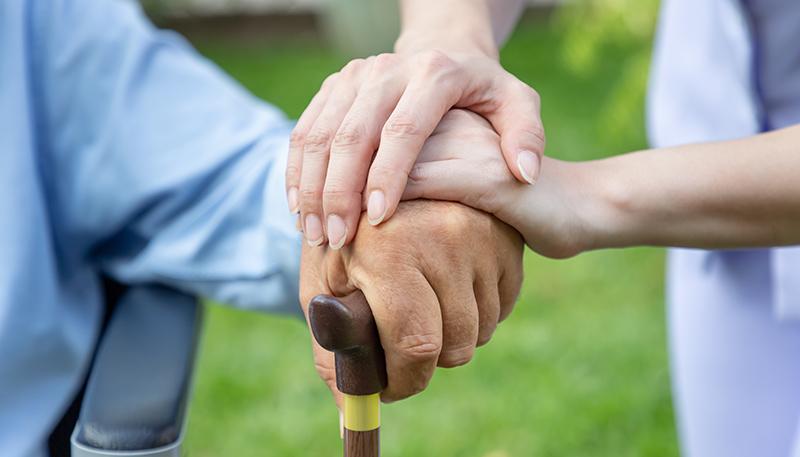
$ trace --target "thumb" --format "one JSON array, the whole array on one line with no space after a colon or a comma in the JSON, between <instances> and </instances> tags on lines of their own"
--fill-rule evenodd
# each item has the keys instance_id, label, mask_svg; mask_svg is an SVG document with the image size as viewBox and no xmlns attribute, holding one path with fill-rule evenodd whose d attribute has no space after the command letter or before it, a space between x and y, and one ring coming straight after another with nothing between
<instances>
[{"instance_id":1,"label":"thumb","mask_svg":"<svg viewBox=\"0 0 800 457\"><path fill-rule=\"evenodd\" d=\"M540 114L540 99L537 92L525 84L510 76L514 80L506 84L507 88L502 96L505 101L497 109L487 113L482 113L492 125L501 138L501 147L504 158L509 169L518 181L525 183L532 184L538 179L545 147L545 136Z\"/></svg>"}]
</instances>

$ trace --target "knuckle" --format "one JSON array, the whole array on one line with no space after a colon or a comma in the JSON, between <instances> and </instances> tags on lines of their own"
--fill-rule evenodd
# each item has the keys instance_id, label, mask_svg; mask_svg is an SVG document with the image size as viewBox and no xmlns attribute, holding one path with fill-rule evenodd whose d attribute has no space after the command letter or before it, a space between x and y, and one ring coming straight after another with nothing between
<instances>
[{"instance_id":1,"label":"knuckle","mask_svg":"<svg viewBox=\"0 0 800 457\"><path fill-rule=\"evenodd\" d=\"M447 112L445 116L451 121L458 121L463 122L470 121L476 118L479 119L481 118L473 112L465 109L452 109Z\"/></svg>"},{"instance_id":2,"label":"knuckle","mask_svg":"<svg viewBox=\"0 0 800 457\"><path fill-rule=\"evenodd\" d=\"M401 400L415 395L425 390L430 382L430 377L417 376L407 382L408 383L400 388L396 389L397 390L391 394L392 401Z\"/></svg>"},{"instance_id":3,"label":"knuckle","mask_svg":"<svg viewBox=\"0 0 800 457\"><path fill-rule=\"evenodd\" d=\"M536 123L531 129L530 133L538 139L544 145L546 141L546 135L544 129L542 125L538 123Z\"/></svg>"},{"instance_id":4,"label":"knuckle","mask_svg":"<svg viewBox=\"0 0 800 457\"><path fill-rule=\"evenodd\" d=\"M396 139L419 136L421 133L421 128L417 119L413 116L409 114L399 114L388 120L383 129L383 136Z\"/></svg>"},{"instance_id":5,"label":"knuckle","mask_svg":"<svg viewBox=\"0 0 800 457\"><path fill-rule=\"evenodd\" d=\"M323 129L314 129L305 137L304 146L304 152L317 152L326 150L332 139L333 135L329 130Z\"/></svg>"},{"instance_id":6,"label":"knuckle","mask_svg":"<svg viewBox=\"0 0 800 457\"><path fill-rule=\"evenodd\" d=\"M490 329L492 330L488 330L480 332L477 341L477 346L480 347L485 345L488 344L492 337L494 332L494 329Z\"/></svg>"},{"instance_id":7,"label":"knuckle","mask_svg":"<svg viewBox=\"0 0 800 457\"><path fill-rule=\"evenodd\" d=\"M290 134L289 143L290 141L290 148L295 148L297 147L302 148L306 135L306 131L295 128Z\"/></svg>"},{"instance_id":8,"label":"knuckle","mask_svg":"<svg viewBox=\"0 0 800 457\"><path fill-rule=\"evenodd\" d=\"M459 84L458 80L455 76L458 71L458 66L455 61L440 51L430 51L419 66L421 74L429 84L433 84L440 88L447 94L451 94Z\"/></svg>"},{"instance_id":9,"label":"knuckle","mask_svg":"<svg viewBox=\"0 0 800 457\"><path fill-rule=\"evenodd\" d=\"M474 348L471 346L460 348L459 349L447 350L441 353L438 360L438 366L445 368L452 368L465 365L471 360L474 353Z\"/></svg>"},{"instance_id":10,"label":"knuckle","mask_svg":"<svg viewBox=\"0 0 800 457\"><path fill-rule=\"evenodd\" d=\"M390 378L389 384L384 392L382 393L381 398L382 402L390 404L407 398L422 392L427 386L427 384L421 386L417 385L419 383L414 380L413 385L398 387L392 385L392 382Z\"/></svg>"},{"instance_id":11,"label":"knuckle","mask_svg":"<svg viewBox=\"0 0 800 457\"><path fill-rule=\"evenodd\" d=\"M336 133L333 139L332 147L338 149L360 144L364 141L365 135L363 127L356 125L347 125L340 128Z\"/></svg>"},{"instance_id":12,"label":"knuckle","mask_svg":"<svg viewBox=\"0 0 800 457\"><path fill-rule=\"evenodd\" d=\"M285 175L287 183L296 183L300 178L301 174L301 170L297 165L293 164L287 164L286 171Z\"/></svg>"},{"instance_id":13,"label":"knuckle","mask_svg":"<svg viewBox=\"0 0 800 457\"><path fill-rule=\"evenodd\" d=\"M301 205L301 209L305 212L312 208L315 208L322 197L322 191L318 188L304 187L300 189L299 196L300 201Z\"/></svg>"},{"instance_id":14,"label":"knuckle","mask_svg":"<svg viewBox=\"0 0 800 457\"><path fill-rule=\"evenodd\" d=\"M541 97L539 93L534 89L529 86L525 86L528 88L529 94L528 94L531 100L538 106L541 102Z\"/></svg>"},{"instance_id":15,"label":"knuckle","mask_svg":"<svg viewBox=\"0 0 800 457\"><path fill-rule=\"evenodd\" d=\"M315 368L319 376L326 384L331 385L335 385L336 383L335 371L332 366L325 363L315 362Z\"/></svg>"},{"instance_id":16,"label":"knuckle","mask_svg":"<svg viewBox=\"0 0 800 457\"><path fill-rule=\"evenodd\" d=\"M411 170L413 164L406 168L400 166L397 168L391 167L386 164L376 164L374 163L370 170L370 185L375 185L382 188L388 186L392 187L393 186L403 184L401 179L404 175L407 177Z\"/></svg>"},{"instance_id":17,"label":"knuckle","mask_svg":"<svg viewBox=\"0 0 800 457\"><path fill-rule=\"evenodd\" d=\"M443 52L439 50L432 50L423 54L421 65L424 73L429 74L436 74L446 72L453 68L455 66L455 62Z\"/></svg>"},{"instance_id":18,"label":"knuckle","mask_svg":"<svg viewBox=\"0 0 800 457\"><path fill-rule=\"evenodd\" d=\"M341 76L339 72L335 72L328 76L324 79L321 85L321 90L326 90L330 89L330 87L334 85L339 78Z\"/></svg>"},{"instance_id":19,"label":"knuckle","mask_svg":"<svg viewBox=\"0 0 800 457\"><path fill-rule=\"evenodd\" d=\"M334 187L326 185L326 186L323 192L323 205L326 213L333 212L339 212L338 210L348 209L351 205L357 203L359 206L361 201L361 196L360 192L348 190L342 188L338 186Z\"/></svg>"},{"instance_id":20,"label":"knuckle","mask_svg":"<svg viewBox=\"0 0 800 457\"><path fill-rule=\"evenodd\" d=\"M452 236L461 237L465 232L469 232L473 228L480 226L480 219L477 215L482 214L461 205L451 205L446 206L437 220L434 227L443 237Z\"/></svg>"},{"instance_id":21,"label":"knuckle","mask_svg":"<svg viewBox=\"0 0 800 457\"><path fill-rule=\"evenodd\" d=\"M539 123L534 123L525 127L524 127L521 133L530 139L532 139L536 146L532 145L535 152L540 154L544 152L546 141L546 137L544 129Z\"/></svg>"},{"instance_id":22,"label":"knuckle","mask_svg":"<svg viewBox=\"0 0 800 457\"><path fill-rule=\"evenodd\" d=\"M352 190L346 181L337 179L331 179L330 176L324 187L323 194L324 196L334 198L350 198L356 195L360 195L360 191Z\"/></svg>"},{"instance_id":23,"label":"knuckle","mask_svg":"<svg viewBox=\"0 0 800 457\"><path fill-rule=\"evenodd\" d=\"M362 58L357 58L359 59L354 59L350 61L342 68L341 73L347 76L351 76L362 68L366 61L366 60Z\"/></svg>"},{"instance_id":24,"label":"knuckle","mask_svg":"<svg viewBox=\"0 0 800 457\"><path fill-rule=\"evenodd\" d=\"M393 54L389 53L381 53L374 57L373 64L373 72L383 72L391 69L395 66L397 61L397 57Z\"/></svg>"},{"instance_id":25,"label":"knuckle","mask_svg":"<svg viewBox=\"0 0 800 457\"><path fill-rule=\"evenodd\" d=\"M534 102L538 104L541 99L539 93L529 85L519 80L515 80L515 84L518 91L525 97L529 100Z\"/></svg>"},{"instance_id":26,"label":"knuckle","mask_svg":"<svg viewBox=\"0 0 800 457\"><path fill-rule=\"evenodd\" d=\"M419 164L415 164L409 172L408 177L409 183L414 184L419 184L423 183L428 179L430 174L425 166Z\"/></svg>"},{"instance_id":27,"label":"knuckle","mask_svg":"<svg viewBox=\"0 0 800 457\"><path fill-rule=\"evenodd\" d=\"M412 201L398 207L399 217L394 223L386 224L380 232L380 236L384 237L392 243L397 243L397 240L412 240L420 236L424 232L425 238L437 240L436 246L443 248L436 251L447 257L447 261L457 264L461 261L464 253L463 249L448 249L463 246L466 240L470 242L483 243L487 241L484 237L492 231L487 229L486 221L491 217L484 213L457 203L441 201L426 201L422 204ZM409 224L410 220L405 217L413 210L414 220L413 224ZM370 175L370 183L378 182L378 177ZM381 183L395 183L392 179ZM395 170L393 178L399 173Z\"/></svg>"},{"instance_id":28,"label":"knuckle","mask_svg":"<svg viewBox=\"0 0 800 457\"><path fill-rule=\"evenodd\" d=\"M486 345L491 339L495 331L497 326L497 322L488 322L481 324L479 329L476 346L479 347ZM500 307L498 303L498 312ZM498 313L498 319L499 317L499 311Z\"/></svg>"},{"instance_id":29,"label":"knuckle","mask_svg":"<svg viewBox=\"0 0 800 457\"><path fill-rule=\"evenodd\" d=\"M388 94L397 90L394 88L392 82L395 76L393 75L394 69L398 65L387 65L384 67L373 65L368 76L365 80L363 89L364 93L375 94L375 96L379 96L384 97Z\"/></svg>"},{"instance_id":30,"label":"knuckle","mask_svg":"<svg viewBox=\"0 0 800 457\"><path fill-rule=\"evenodd\" d=\"M397 348L398 353L407 359L420 362L429 360L438 357L441 352L442 346L442 342L436 335L430 334L417 334L415 335L408 335L403 337L398 341Z\"/></svg>"}]
</instances>

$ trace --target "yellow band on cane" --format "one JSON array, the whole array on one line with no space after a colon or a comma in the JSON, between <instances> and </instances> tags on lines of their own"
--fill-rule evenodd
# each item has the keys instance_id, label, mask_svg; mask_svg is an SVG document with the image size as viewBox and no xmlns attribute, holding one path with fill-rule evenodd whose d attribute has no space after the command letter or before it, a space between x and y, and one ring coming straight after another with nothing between
<instances>
[{"instance_id":1,"label":"yellow band on cane","mask_svg":"<svg viewBox=\"0 0 800 457\"><path fill-rule=\"evenodd\" d=\"M344 394L344 427L349 430L354 431L367 431L374 430L380 427L380 393L368 395L352 395Z\"/></svg>"}]
</instances>

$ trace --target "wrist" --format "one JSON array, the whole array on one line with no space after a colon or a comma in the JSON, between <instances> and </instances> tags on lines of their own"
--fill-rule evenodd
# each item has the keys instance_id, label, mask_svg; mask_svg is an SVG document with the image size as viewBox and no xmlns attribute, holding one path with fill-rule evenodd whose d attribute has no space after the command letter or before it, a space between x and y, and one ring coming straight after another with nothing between
<instances>
[{"instance_id":1,"label":"wrist","mask_svg":"<svg viewBox=\"0 0 800 457\"><path fill-rule=\"evenodd\" d=\"M413 30L404 30L395 42L394 51L399 54L411 54L433 50L437 50L447 53L457 53L487 57L495 60L499 60L499 52L492 38L483 37L478 34L471 33L467 30L461 31L451 29L444 33L435 33Z\"/></svg>"},{"instance_id":2,"label":"wrist","mask_svg":"<svg viewBox=\"0 0 800 457\"><path fill-rule=\"evenodd\" d=\"M624 246L627 234L625 227L629 224L625 209L629 197L626 188L615 180L613 167L601 161L585 162L565 162L544 157L541 176L533 186L515 182L506 184L498 193L499 201L495 215L519 231L531 248L540 254L553 258L568 258L590 250Z\"/></svg>"},{"instance_id":3,"label":"wrist","mask_svg":"<svg viewBox=\"0 0 800 457\"><path fill-rule=\"evenodd\" d=\"M582 163L585 185L582 192L585 202L582 213L583 224L587 243L586 250L627 247L639 244L638 237L639 232L636 220L637 211L634 210L636 195L630 181L625 179L623 169L617 161L613 158Z\"/></svg>"},{"instance_id":4,"label":"wrist","mask_svg":"<svg viewBox=\"0 0 800 457\"><path fill-rule=\"evenodd\" d=\"M402 0L401 4L401 32L395 44L395 53L417 53L435 49L443 51L488 56L497 60L499 55L493 31L490 12L485 0L438 0L434 3L427 0Z\"/></svg>"}]
</instances>

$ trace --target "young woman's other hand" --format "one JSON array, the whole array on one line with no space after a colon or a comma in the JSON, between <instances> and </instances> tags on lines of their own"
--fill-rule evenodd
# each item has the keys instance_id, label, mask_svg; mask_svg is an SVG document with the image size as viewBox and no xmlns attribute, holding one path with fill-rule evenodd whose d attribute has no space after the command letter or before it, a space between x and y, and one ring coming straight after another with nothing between
<instances>
[{"instance_id":1,"label":"young woman's other hand","mask_svg":"<svg viewBox=\"0 0 800 457\"><path fill-rule=\"evenodd\" d=\"M533 250L548 257L563 258L576 255L591 246L591 228L594 215L599 215L600 207L594 207L591 176L585 169L585 165L544 158L542 171L535 187L522 184L511 174L500 153L500 137L483 117L466 110L452 110L447 113L423 147L417 162L412 169L403 199L429 199L455 201L493 214L519 231Z\"/></svg>"}]
</instances>

